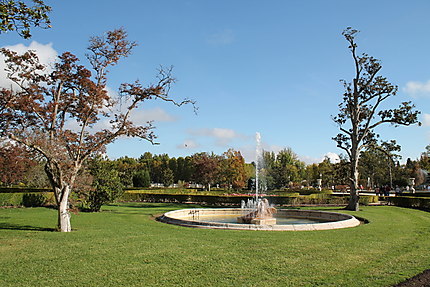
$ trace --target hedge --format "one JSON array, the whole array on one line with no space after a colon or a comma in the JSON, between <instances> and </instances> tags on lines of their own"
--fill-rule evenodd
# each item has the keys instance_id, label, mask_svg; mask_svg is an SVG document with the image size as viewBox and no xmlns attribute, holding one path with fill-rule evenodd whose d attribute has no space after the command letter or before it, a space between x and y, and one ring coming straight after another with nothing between
<instances>
[{"instance_id":1,"label":"hedge","mask_svg":"<svg viewBox=\"0 0 430 287\"><path fill-rule=\"evenodd\" d=\"M18 187L0 187L0 193L36 193L45 192L49 192L53 189L40 188L36 188Z\"/></svg>"},{"instance_id":2,"label":"hedge","mask_svg":"<svg viewBox=\"0 0 430 287\"><path fill-rule=\"evenodd\" d=\"M34 207L43 206L47 204L51 204L55 202L54 196L52 192L28 192L24 193L12 192L10 193L0 193L0 206L17 206Z\"/></svg>"},{"instance_id":3,"label":"hedge","mask_svg":"<svg viewBox=\"0 0 430 287\"><path fill-rule=\"evenodd\" d=\"M426 210L430 210L430 198L428 197L424 197L404 196L397 196L395 197L388 197L387 200L390 204L402 207L410 208L414 208Z\"/></svg>"},{"instance_id":4,"label":"hedge","mask_svg":"<svg viewBox=\"0 0 430 287\"><path fill-rule=\"evenodd\" d=\"M153 194L132 192L134 193L126 192L120 199L120 201L131 202L143 202L166 203L193 203L205 205L224 206L240 206L242 201L246 201L252 198L252 196L225 196L203 195L177 194ZM302 205L322 205L326 204L337 205L343 205L347 204L348 198L347 196L334 196L327 194L322 194L298 195L296 192L288 196L266 196L270 203L280 206L285 205L291 205L295 206ZM378 196L360 196L360 203L364 205L378 201Z\"/></svg>"}]
</instances>

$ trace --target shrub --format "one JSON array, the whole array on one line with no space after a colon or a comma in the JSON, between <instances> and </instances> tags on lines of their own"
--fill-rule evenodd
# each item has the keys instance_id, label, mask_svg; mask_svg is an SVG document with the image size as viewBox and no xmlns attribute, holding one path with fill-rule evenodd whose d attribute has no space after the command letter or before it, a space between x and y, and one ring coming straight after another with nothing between
<instances>
[{"instance_id":1,"label":"shrub","mask_svg":"<svg viewBox=\"0 0 430 287\"><path fill-rule=\"evenodd\" d=\"M22 197L22 205L26 207L37 207L44 206L46 201L46 196L45 198L44 194L32 193L24 193Z\"/></svg>"},{"instance_id":2,"label":"shrub","mask_svg":"<svg viewBox=\"0 0 430 287\"><path fill-rule=\"evenodd\" d=\"M91 176L93 177L93 181L91 187L87 187L80 191L79 191L81 199L81 206L82 210L87 211L96 212L100 211L102 205L108 203L112 202L118 198L124 193L118 171L113 168L113 163L99 159L94 159L90 164L89 168Z\"/></svg>"},{"instance_id":3,"label":"shrub","mask_svg":"<svg viewBox=\"0 0 430 287\"><path fill-rule=\"evenodd\" d=\"M22 201L23 193L0 193L0 206L20 206L22 205Z\"/></svg>"},{"instance_id":4,"label":"shrub","mask_svg":"<svg viewBox=\"0 0 430 287\"><path fill-rule=\"evenodd\" d=\"M146 188L150 187L150 175L148 170L147 169L143 169L136 172L133 177L133 187L141 187Z\"/></svg>"},{"instance_id":5,"label":"shrub","mask_svg":"<svg viewBox=\"0 0 430 287\"><path fill-rule=\"evenodd\" d=\"M36 207L43 206L47 204L54 204L55 200L54 196L52 192L46 192L40 193L42 192L27 193L23 192L19 193L17 191L13 193L0 193L0 206L15 206Z\"/></svg>"},{"instance_id":6,"label":"shrub","mask_svg":"<svg viewBox=\"0 0 430 287\"><path fill-rule=\"evenodd\" d=\"M365 205L369 205L371 203L375 203L379 202L379 197L375 195L360 195L359 203Z\"/></svg>"}]
</instances>

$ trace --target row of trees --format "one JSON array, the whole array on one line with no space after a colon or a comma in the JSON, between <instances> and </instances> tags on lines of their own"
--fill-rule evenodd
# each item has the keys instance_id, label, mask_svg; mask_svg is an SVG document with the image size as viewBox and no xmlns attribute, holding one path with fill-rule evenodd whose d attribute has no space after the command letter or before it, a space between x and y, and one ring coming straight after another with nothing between
<instances>
[{"instance_id":1,"label":"row of trees","mask_svg":"<svg viewBox=\"0 0 430 287\"><path fill-rule=\"evenodd\" d=\"M117 177L122 187L148 187L153 183L157 183L167 187L173 184L178 184L182 187L186 187L191 183L199 184L209 190L215 186L228 190L250 190L254 188L255 170L255 163L245 163L244 159L239 151L231 149L220 155L203 152L184 157L171 157L166 154L156 155L146 152L138 158L124 157L115 160L103 159L99 157L92 158L80 173L77 189L84 190L91 186L93 181L98 178L104 178L107 173L112 179ZM342 155L339 162L333 163L327 158L320 163L307 165L289 148L281 150L277 153L264 151L263 156L264 160L263 175L268 190L316 186L317 179L321 178L324 189L349 184L349 161ZM394 142L389 142L380 147L362 151L359 163L359 186L366 188L371 188L386 185L393 186L405 186L409 184L408 179L414 177L418 186L426 181L426 170L430 170L430 145L422 154L420 158L416 160L408 159L404 165L399 163L400 157L396 152L401 148ZM49 182L44 172L44 160L33 157L19 146L8 144L0 147L0 166L1 176L0 180L4 186L8 186L20 184L32 187L49 187ZM97 169L104 171L98 174Z\"/></svg>"},{"instance_id":2,"label":"row of trees","mask_svg":"<svg viewBox=\"0 0 430 287\"><path fill-rule=\"evenodd\" d=\"M247 179L250 175L252 169L249 164L246 164L240 152L231 149L221 155L217 155L213 153L208 153L204 152L185 157L170 157L166 154L158 155L153 155L147 152L137 159L126 157L115 160L115 165L120 174L124 186L147 187L152 183L160 183L167 187L174 183L181 183L184 185L188 183L196 183L204 185L209 190L211 186L218 185L228 189L240 190L246 188Z\"/></svg>"}]
</instances>

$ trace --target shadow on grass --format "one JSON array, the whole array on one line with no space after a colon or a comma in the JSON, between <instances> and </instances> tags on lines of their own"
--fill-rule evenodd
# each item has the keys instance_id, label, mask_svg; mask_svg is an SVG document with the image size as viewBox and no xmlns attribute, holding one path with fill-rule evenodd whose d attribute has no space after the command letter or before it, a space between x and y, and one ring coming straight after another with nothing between
<instances>
[{"instance_id":1,"label":"shadow on grass","mask_svg":"<svg viewBox=\"0 0 430 287\"><path fill-rule=\"evenodd\" d=\"M44 231L53 232L57 230L53 228L36 227L38 226L22 225L6 223L0 223L0 230L4 229L5 230L14 230L33 231Z\"/></svg>"}]
</instances>

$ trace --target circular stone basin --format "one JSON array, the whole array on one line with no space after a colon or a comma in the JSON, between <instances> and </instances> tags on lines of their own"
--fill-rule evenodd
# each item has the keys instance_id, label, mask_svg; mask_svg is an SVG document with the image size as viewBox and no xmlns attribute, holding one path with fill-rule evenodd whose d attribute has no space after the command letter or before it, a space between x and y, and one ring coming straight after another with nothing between
<instances>
[{"instance_id":1,"label":"circular stone basin","mask_svg":"<svg viewBox=\"0 0 430 287\"><path fill-rule=\"evenodd\" d=\"M282 209L276 211L275 217L278 224L270 225L241 224L236 223L237 217L242 216L245 212L239 208L229 208L227 209L185 209L167 212L157 219L160 221L166 223L189 227L201 228L222 229L251 230L289 231L299 231L322 230L335 229L353 227L360 225L360 221L351 215L332 212L309 210L294 210Z\"/></svg>"}]
</instances>

